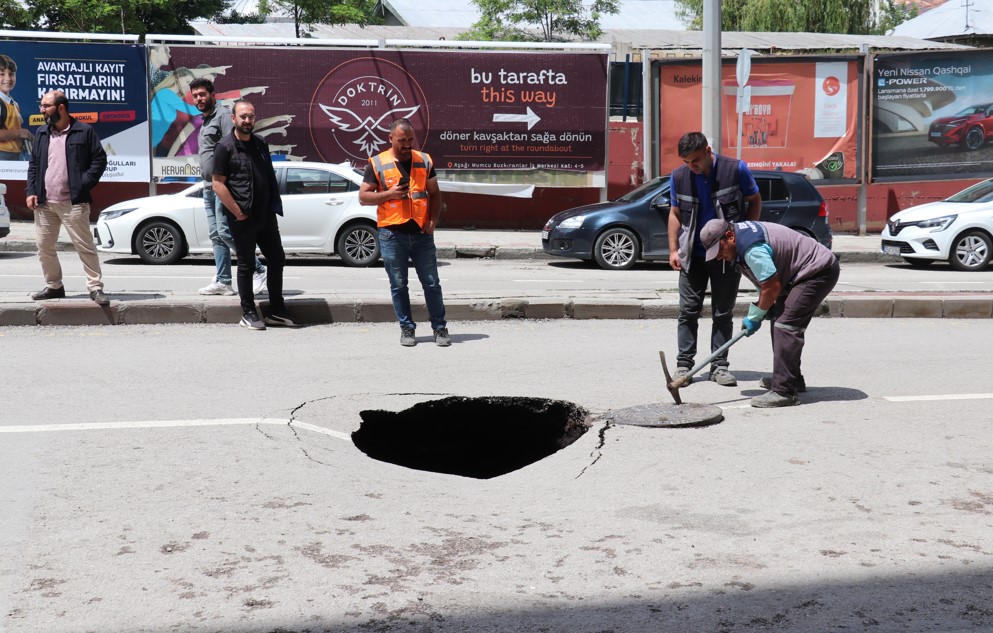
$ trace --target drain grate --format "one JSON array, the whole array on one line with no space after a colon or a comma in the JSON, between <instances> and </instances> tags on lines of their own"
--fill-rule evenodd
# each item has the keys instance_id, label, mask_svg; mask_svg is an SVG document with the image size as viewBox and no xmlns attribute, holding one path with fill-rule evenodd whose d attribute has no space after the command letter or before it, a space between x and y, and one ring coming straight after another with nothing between
<instances>
[{"instance_id":1,"label":"drain grate","mask_svg":"<svg viewBox=\"0 0 993 633\"><path fill-rule=\"evenodd\" d=\"M574 442L590 428L589 413L577 405L564 401L524 397L490 397L472 398L456 396L417 404L403 411L368 410L360 412L362 424L351 436L355 446L371 458L414 469L484 479L500 476L541 460Z\"/></svg>"}]
</instances>

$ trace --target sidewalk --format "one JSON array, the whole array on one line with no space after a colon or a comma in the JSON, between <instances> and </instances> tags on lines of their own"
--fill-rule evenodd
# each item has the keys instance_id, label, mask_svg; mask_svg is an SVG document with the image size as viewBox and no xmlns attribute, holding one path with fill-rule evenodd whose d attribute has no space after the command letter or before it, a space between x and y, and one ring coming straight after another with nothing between
<instances>
[{"instance_id":1,"label":"sidewalk","mask_svg":"<svg viewBox=\"0 0 993 633\"><path fill-rule=\"evenodd\" d=\"M20 300L0 302L0 325L86 325L184 323L236 323L241 315L236 296L222 303L214 298L174 293L169 295L143 295L111 294L112 304L102 308L82 296L44 302ZM518 318L541 319L641 319L674 318L678 317L678 297L650 300L632 298L586 299L550 296L539 299L512 297L484 301L470 300L446 301L447 316L450 321ZM863 292L832 294L821 307L821 316L852 318L993 318L993 293L964 293ZM435 234L440 258L554 259L542 251L540 231L509 231L442 229ZM396 319L389 298L313 298L288 301L292 315L307 324L343 322L390 322ZM893 262L899 259L881 254L878 236L834 235L834 250L842 262ZM13 221L9 238L0 239L0 251L35 252L33 223ZM60 237L60 249L72 248L64 231ZM735 313L744 316L748 304L739 302ZM423 306L415 306L415 317L424 320ZM269 307L264 300L261 304L263 312Z\"/></svg>"}]
</instances>

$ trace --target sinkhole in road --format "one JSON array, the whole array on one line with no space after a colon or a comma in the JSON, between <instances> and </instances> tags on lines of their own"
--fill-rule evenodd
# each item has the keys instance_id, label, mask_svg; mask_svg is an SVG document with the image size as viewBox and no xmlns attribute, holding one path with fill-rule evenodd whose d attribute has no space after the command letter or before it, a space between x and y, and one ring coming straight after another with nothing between
<instances>
[{"instance_id":1,"label":"sinkhole in road","mask_svg":"<svg viewBox=\"0 0 993 633\"><path fill-rule=\"evenodd\" d=\"M586 410L570 402L532 397L454 397L422 402L402 411L367 410L359 412L363 423L351 436L355 446L371 458L413 469L484 479L500 476L541 460L572 444L590 428L590 415Z\"/></svg>"}]
</instances>

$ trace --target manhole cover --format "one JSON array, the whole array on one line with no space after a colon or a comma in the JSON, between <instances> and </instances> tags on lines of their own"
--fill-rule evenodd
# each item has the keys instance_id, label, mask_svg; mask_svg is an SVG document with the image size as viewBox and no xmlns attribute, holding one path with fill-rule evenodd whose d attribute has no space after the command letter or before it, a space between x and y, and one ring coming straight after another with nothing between
<instances>
[{"instance_id":1,"label":"manhole cover","mask_svg":"<svg viewBox=\"0 0 993 633\"><path fill-rule=\"evenodd\" d=\"M642 405L611 411L605 416L611 423L651 427L688 427L705 426L719 423L723 418L723 412L721 408L713 405L686 403L682 404L660 404Z\"/></svg>"},{"instance_id":2,"label":"manhole cover","mask_svg":"<svg viewBox=\"0 0 993 633\"><path fill-rule=\"evenodd\" d=\"M359 413L363 423L351 436L355 446L371 458L414 469L484 479L500 476L538 461L573 443L590 428L589 413L584 409L566 401L521 397L450 397L444 399L419 403L403 411L366 410Z\"/></svg>"}]
</instances>

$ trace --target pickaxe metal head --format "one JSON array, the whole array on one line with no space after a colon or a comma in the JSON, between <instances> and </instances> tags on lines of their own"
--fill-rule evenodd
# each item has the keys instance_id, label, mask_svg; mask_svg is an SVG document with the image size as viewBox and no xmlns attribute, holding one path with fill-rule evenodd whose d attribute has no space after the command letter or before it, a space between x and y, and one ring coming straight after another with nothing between
<instances>
[{"instance_id":1,"label":"pickaxe metal head","mask_svg":"<svg viewBox=\"0 0 993 633\"><path fill-rule=\"evenodd\" d=\"M686 377L680 377L674 381L671 376L666 364L664 352L660 350L659 354L666 382L666 387L676 404L682 404L678 389L686 382Z\"/></svg>"}]
</instances>

